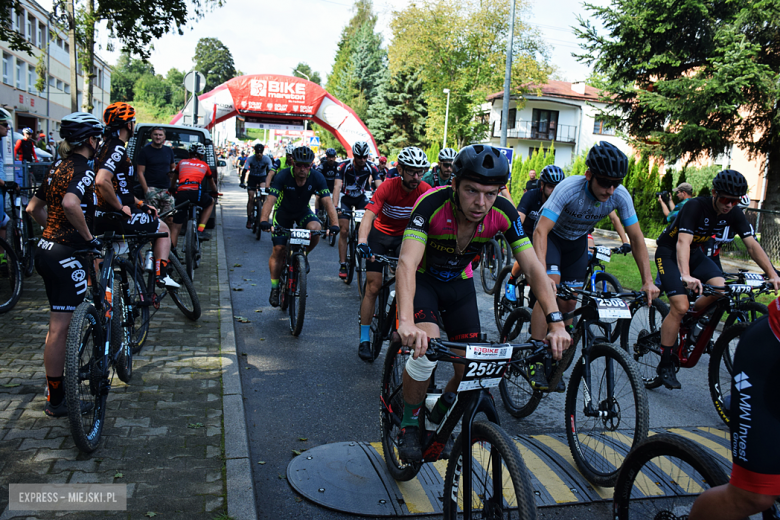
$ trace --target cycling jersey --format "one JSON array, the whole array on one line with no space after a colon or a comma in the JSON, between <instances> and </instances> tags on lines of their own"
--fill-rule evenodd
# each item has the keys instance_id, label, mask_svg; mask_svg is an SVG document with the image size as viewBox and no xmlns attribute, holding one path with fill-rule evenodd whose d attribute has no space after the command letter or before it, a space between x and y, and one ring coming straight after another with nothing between
<instances>
[{"instance_id":1,"label":"cycling jersey","mask_svg":"<svg viewBox=\"0 0 780 520\"><path fill-rule=\"evenodd\" d=\"M412 210L418 198L431 188L427 183L421 181L415 190L408 192L403 188L403 182L401 178L396 178L382 183L373 196L366 208L377 216L372 225L382 233L392 236L402 236L408 223Z\"/></svg>"},{"instance_id":2,"label":"cycling jersey","mask_svg":"<svg viewBox=\"0 0 780 520\"><path fill-rule=\"evenodd\" d=\"M19 139L14 146L14 156L16 160L31 162L38 160L36 155L34 142L30 139Z\"/></svg>"},{"instance_id":3,"label":"cycling jersey","mask_svg":"<svg viewBox=\"0 0 780 520\"><path fill-rule=\"evenodd\" d=\"M330 196L324 177L316 170L309 171L306 181L303 186L298 186L290 168L286 168L275 175L269 191L270 195L277 197L275 205L275 212L287 215L298 215L310 210L309 203L312 195L317 195L323 197Z\"/></svg>"},{"instance_id":4,"label":"cycling jersey","mask_svg":"<svg viewBox=\"0 0 780 520\"><path fill-rule=\"evenodd\" d=\"M534 228L539 218L542 206L542 189L532 189L524 193L517 207L518 212L525 215L523 226L525 234L532 240Z\"/></svg>"},{"instance_id":5,"label":"cycling jersey","mask_svg":"<svg viewBox=\"0 0 780 520\"><path fill-rule=\"evenodd\" d=\"M332 164L328 163L326 159L320 163L319 170L327 181L333 181L337 176L337 171L340 163L335 162Z\"/></svg>"},{"instance_id":6,"label":"cycling jersey","mask_svg":"<svg viewBox=\"0 0 780 520\"><path fill-rule=\"evenodd\" d=\"M247 162L247 157L243 156L242 156L237 159L237 160L239 167L242 168L244 167L246 160Z\"/></svg>"},{"instance_id":7,"label":"cycling jersey","mask_svg":"<svg viewBox=\"0 0 780 520\"><path fill-rule=\"evenodd\" d=\"M178 187L177 191L187 191L200 190L202 182L207 178L212 178L212 173L209 167L205 162L198 159L191 158L182 160L177 164L175 171L178 175Z\"/></svg>"},{"instance_id":8,"label":"cycling jersey","mask_svg":"<svg viewBox=\"0 0 780 520\"><path fill-rule=\"evenodd\" d=\"M727 240L732 233L738 234L743 238L754 235L754 228L750 225L739 207L734 207L726 214L718 215L715 210L712 197L703 196L691 199L680 211L675 219L661 234L657 240L658 246L664 246L676 250L678 235L682 233L692 235L691 249L697 248L714 236L719 240Z\"/></svg>"},{"instance_id":9,"label":"cycling jersey","mask_svg":"<svg viewBox=\"0 0 780 520\"><path fill-rule=\"evenodd\" d=\"M263 155L259 158L255 155L251 155L247 160L243 166L249 171L249 176L262 177L266 177L269 171L272 169L273 165L271 159L267 156Z\"/></svg>"},{"instance_id":10,"label":"cycling jersey","mask_svg":"<svg viewBox=\"0 0 780 520\"><path fill-rule=\"evenodd\" d=\"M638 222L632 199L627 189L621 185L616 188L612 196L604 203L595 198L588 188L588 182L585 176L570 176L558 184L556 188L542 208L541 216L546 217L555 223L552 232L564 239L574 240L588 233L595 223L607 216L616 208L619 212L622 224L626 227Z\"/></svg>"},{"instance_id":11,"label":"cycling jersey","mask_svg":"<svg viewBox=\"0 0 780 520\"><path fill-rule=\"evenodd\" d=\"M385 171L384 178L386 179L390 179L395 178L400 176L399 172L398 172L397 168L394 167Z\"/></svg>"},{"instance_id":12,"label":"cycling jersey","mask_svg":"<svg viewBox=\"0 0 780 520\"><path fill-rule=\"evenodd\" d=\"M113 137L103 144L98 151L94 162L96 171L106 169L113 175L112 182L116 196L121 204L133 208L135 200L133 192L135 182L134 169L126 151L125 145L118 137ZM117 211L108 204L97 189L98 209L104 211Z\"/></svg>"},{"instance_id":13,"label":"cycling jersey","mask_svg":"<svg viewBox=\"0 0 780 520\"><path fill-rule=\"evenodd\" d=\"M341 193L353 197L358 197L363 195L366 191L370 189L369 178L374 181L381 180L378 169L372 164L367 162L365 166L358 171L354 166L354 162L350 160L343 163L338 168L336 178L342 180Z\"/></svg>"},{"instance_id":14,"label":"cycling jersey","mask_svg":"<svg viewBox=\"0 0 780 520\"><path fill-rule=\"evenodd\" d=\"M524 233L517 211L507 199L501 196L497 197L493 207L478 225L475 235L460 255L456 254L457 242L457 226L453 187L443 187L427 191L416 203L404 234L404 240L417 240L425 244L425 252L417 271L421 273L427 273L442 281L448 281L458 278L472 278L471 262L481 252L482 246L501 231L510 245L513 254L532 247L531 243Z\"/></svg>"},{"instance_id":15,"label":"cycling jersey","mask_svg":"<svg viewBox=\"0 0 780 520\"><path fill-rule=\"evenodd\" d=\"M427 183L433 187L447 186L451 184L452 176L445 180L441 179L440 174L441 170L438 166L427 173L422 177L422 181Z\"/></svg>"}]
</instances>

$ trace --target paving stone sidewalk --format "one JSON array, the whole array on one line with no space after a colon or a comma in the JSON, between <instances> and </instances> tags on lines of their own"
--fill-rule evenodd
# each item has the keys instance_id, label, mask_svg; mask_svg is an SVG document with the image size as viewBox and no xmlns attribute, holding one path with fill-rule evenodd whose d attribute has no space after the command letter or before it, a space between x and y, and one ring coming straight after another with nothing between
<instances>
[{"instance_id":1,"label":"paving stone sidewalk","mask_svg":"<svg viewBox=\"0 0 780 520\"><path fill-rule=\"evenodd\" d=\"M187 321L168 296L151 321L149 337L142 352L134 358L134 374L129 386L114 378L100 447L91 454L83 454L74 446L67 418L49 418L43 413L45 380L43 364L43 348L48 322L47 300L42 280L37 274L25 280L22 298L12 311L0 316L0 518L92 518L227 519L227 485L224 445L219 283L217 263L218 254L217 228L211 232L215 239L204 244L204 257L194 283L204 312L198 322ZM9 483L120 483L128 485L128 508L127 512L14 512L7 510Z\"/></svg>"}]
</instances>

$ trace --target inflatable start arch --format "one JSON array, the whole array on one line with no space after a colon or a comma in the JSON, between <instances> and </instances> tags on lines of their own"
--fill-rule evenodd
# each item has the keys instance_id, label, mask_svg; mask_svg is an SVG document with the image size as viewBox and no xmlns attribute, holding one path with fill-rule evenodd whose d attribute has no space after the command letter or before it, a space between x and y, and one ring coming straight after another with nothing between
<instances>
[{"instance_id":1,"label":"inflatable start arch","mask_svg":"<svg viewBox=\"0 0 780 520\"><path fill-rule=\"evenodd\" d=\"M209 130L218 123L238 115L246 117L247 122L288 124L300 124L305 120L312 120L332 133L346 149L350 158L353 143L360 141L367 142L373 154L378 156L376 144L373 137L365 125L350 107L339 101L319 85L297 77L280 75L246 75L231 79L207 93L198 96L205 118L204 126ZM172 125L178 122L184 117L182 111L171 120Z\"/></svg>"}]
</instances>

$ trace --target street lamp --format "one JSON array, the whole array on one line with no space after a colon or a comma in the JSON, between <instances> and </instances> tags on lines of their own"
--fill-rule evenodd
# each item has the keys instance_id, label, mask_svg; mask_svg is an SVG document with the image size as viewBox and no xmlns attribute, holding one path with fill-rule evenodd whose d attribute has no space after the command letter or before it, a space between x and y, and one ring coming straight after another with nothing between
<instances>
[{"instance_id":1,"label":"street lamp","mask_svg":"<svg viewBox=\"0 0 780 520\"><path fill-rule=\"evenodd\" d=\"M445 115L445 119L444 136L442 149L446 148L447 138L448 117L450 97L450 89L446 88L442 92L447 94L446 111Z\"/></svg>"},{"instance_id":2,"label":"street lamp","mask_svg":"<svg viewBox=\"0 0 780 520\"><path fill-rule=\"evenodd\" d=\"M311 81L310 77L306 74L302 72L297 69L293 69L295 70L292 72L297 73L303 75L309 81Z\"/></svg>"},{"instance_id":3,"label":"street lamp","mask_svg":"<svg viewBox=\"0 0 780 520\"><path fill-rule=\"evenodd\" d=\"M293 73L297 73L303 75L309 81L311 81L310 77L306 74L302 72L297 69L294 69ZM308 119L304 119L304 139L305 141L306 132L308 128Z\"/></svg>"}]
</instances>

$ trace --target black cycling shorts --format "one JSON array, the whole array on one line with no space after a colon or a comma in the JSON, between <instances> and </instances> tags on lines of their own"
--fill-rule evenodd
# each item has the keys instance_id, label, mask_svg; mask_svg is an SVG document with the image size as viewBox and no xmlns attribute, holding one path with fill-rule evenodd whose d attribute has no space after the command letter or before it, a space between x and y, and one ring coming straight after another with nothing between
<instances>
[{"instance_id":1,"label":"black cycling shorts","mask_svg":"<svg viewBox=\"0 0 780 520\"><path fill-rule=\"evenodd\" d=\"M251 191L255 191L261 186L259 185L266 182L267 176L263 176L249 175L247 181L247 189Z\"/></svg>"},{"instance_id":2,"label":"black cycling shorts","mask_svg":"<svg viewBox=\"0 0 780 520\"><path fill-rule=\"evenodd\" d=\"M189 201L195 203L202 208L206 208L213 204L213 199L210 194L200 190L179 190L175 196L175 206ZM184 224L187 220L191 210L189 209L182 211L178 211L174 214L173 221L176 224Z\"/></svg>"},{"instance_id":3,"label":"black cycling shorts","mask_svg":"<svg viewBox=\"0 0 780 520\"><path fill-rule=\"evenodd\" d=\"M321 224L321 222L309 207L306 212L293 216L277 212L274 213L273 222L274 230L272 234L272 245L286 245L288 235L282 232L278 229L280 226L289 229L293 228L294 223L299 228L305 228L309 222L315 221Z\"/></svg>"},{"instance_id":4,"label":"black cycling shorts","mask_svg":"<svg viewBox=\"0 0 780 520\"><path fill-rule=\"evenodd\" d=\"M387 255L397 257L404 236L394 236L388 235L372 227L368 237L367 242L373 254ZM382 272L383 268L383 264L379 262L372 262L366 259L366 272Z\"/></svg>"},{"instance_id":5,"label":"black cycling shorts","mask_svg":"<svg viewBox=\"0 0 780 520\"><path fill-rule=\"evenodd\" d=\"M35 267L43 279L51 312L74 312L76 308L83 300L87 290L87 271L82 259L77 259L73 254L77 249L40 238L35 257Z\"/></svg>"},{"instance_id":6,"label":"black cycling shorts","mask_svg":"<svg viewBox=\"0 0 780 520\"><path fill-rule=\"evenodd\" d=\"M341 209L341 214L339 215L339 219L350 219L352 214L352 209L363 210L367 207L368 202L368 198L364 195L353 197L345 195L342 195L339 202L339 205Z\"/></svg>"},{"instance_id":7,"label":"black cycling shorts","mask_svg":"<svg viewBox=\"0 0 780 520\"><path fill-rule=\"evenodd\" d=\"M444 329L450 341L461 341L478 340L481 330L476 294L473 279L456 278L447 282L440 281L424 273L416 272L416 290L414 298L415 323L429 322L437 324ZM442 323L439 322L438 315L440 313Z\"/></svg>"},{"instance_id":8,"label":"black cycling shorts","mask_svg":"<svg viewBox=\"0 0 780 520\"><path fill-rule=\"evenodd\" d=\"M587 271L588 259L588 236L584 235L574 240L564 239L551 232L547 238L547 250L546 254L547 274L560 276L560 283L572 286L580 287L584 284Z\"/></svg>"},{"instance_id":9,"label":"black cycling shorts","mask_svg":"<svg viewBox=\"0 0 780 520\"><path fill-rule=\"evenodd\" d=\"M103 217L101 211L96 211L95 216L95 234L99 235L111 230L116 233L125 234L154 233L158 232L160 225L159 219L139 210L133 210L131 217L122 222L109 219Z\"/></svg>"},{"instance_id":10,"label":"black cycling shorts","mask_svg":"<svg viewBox=\"0 0 780 520\"><path fill-rule=\"evenodd\" d=\"M735 355L732 374L730 421L732 441L732 470L730 483L738 488L764 495L780 495L780 452L777 448L778 436L780 429L780 379L778 375L780 368L780 343L770 327L773 312L770 308L770 316L757 320L742 334ZM769 306L778 306L776 299Z\"/></svg>"},{"instance_id":11,"label":"black cycling shorts","mask_svg":"<svg viewBox=\"0 0 780 520\"><path fill-rule=\"evenodd\" d=\"M680 294L687 295L686 287L681 280L681 276L677 262L677 250L662 246L658 246L656 250L655 259L662 290L666 292L667 296L672 296ZM698 247L691 250L689 262L690 275L705 283L713 278L724 276L722 270Z\"/></svg>"}]
</instances>

